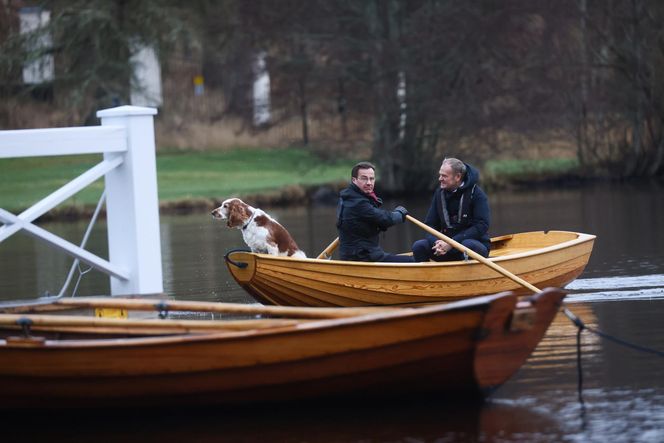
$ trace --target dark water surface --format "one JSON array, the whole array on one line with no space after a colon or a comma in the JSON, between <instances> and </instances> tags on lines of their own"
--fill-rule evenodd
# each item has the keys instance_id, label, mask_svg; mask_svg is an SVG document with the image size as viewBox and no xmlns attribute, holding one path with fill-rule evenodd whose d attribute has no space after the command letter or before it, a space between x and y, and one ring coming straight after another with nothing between
<instances>
[{"instance_id":1,"label":"dark water surface","mask_svg":"<svg viewBox=\"0 0 664 443\"><path fill-rule=\"evenodd\" d=\"M434 399L363 405L329 405L287 406L236 411L210 409L166 411L148 414L127 412L121 421L108 422L105 414L77 419L77 413L53 416L46 426L23 428L24 438L77 441L219 441L352 442L559 441L664 442L664 291L664 186L652 184L594 185L587 188L491 193L492 235L536 230L557 229L591 233L598 236L590 263L581 277L569 286L568 307L590 327L635 344L660 351L660 356L619 345L588 331L581 333L583 386L579 391L576 343L578 329L560 313L535 352L518 373L481 405ZM229 248L244 247L239 231L229 230L205 214L161 217L161 227L165 293L181 299L253 303L229 276L222 257ZM0 245L0 300L27 298L60 291L72 261L29 237L17 234ZM309 256L318 254L335 236L333 207L320 206L268 210L286 226ZM404 251L422 234L415 226L405 225L390 229L382 240L388 252ZM81 278L78 295L108 294L108 279L94 270ZM78 244L87 224L66 222L43 226ZM89 249L106 257L105 226L99 221L90 240ZM388 207L403 203L415 217L423 219L429 203L427 199L386 202Z\"/></svg>"}]
</instances>

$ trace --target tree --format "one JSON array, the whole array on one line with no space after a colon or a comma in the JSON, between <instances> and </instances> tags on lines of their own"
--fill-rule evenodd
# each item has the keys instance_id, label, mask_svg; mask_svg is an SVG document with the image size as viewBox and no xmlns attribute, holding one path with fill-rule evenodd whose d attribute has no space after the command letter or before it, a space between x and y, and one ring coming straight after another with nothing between
<instances>
[{"instance_id":1,"label":"tree","mask_svg":"<svg viewBox=\"0 0 664 443\"><path fill-rule=\"evenodd\" d=\"M585 173L627 176L660 175L664 172L664 47L659 23L664 19L664 6L654 0L556 0L482 0L466 2L447 0L223 0L196 0L184 6L172 0L65 1L53 0L45 3L53 12L48 31L54 36L52 47L26 55L23 36L12 34L5 42L0 63L4 77L15 76L24 62L47 52L57 55L56 96L87 111L127 100L132 72L130 58L138 43L157 47L163 59L170 48L190 45L200 49L207 86L223 90L223 103L209 119L212 123L229 114L242 117L253 130L263 130L252 125L251 66L257 55L265 52L270 79L271 126L299 117L302 145L311 145L311 121L338 119L340 139L347 139L350 120L371 128L371 159L379 165L382 189L394 192L429 188L441 157L453 155L475 163L506 152L519 157L518 148L506 134L532 138L553 132L576 135L578 159Z\"/></svg>"},{"instance_id":2,"label":"tree","mask_svg":"<svg viewBox=\"0 0 664 443\"><path fill-rule=\"evenodd\" d=\"M579 67L580 79L578 86L581 92L580 97L573 97L572 102L578 110L576 122L578 129L579 158L586 169L593 169L594 174L602 173L624 177L661 175L664 170L664 96L662 69L664 62L664 48L659 24L664 18L664 8L659 2L644 0L628 0L609 2L578 0L578 11L580 19L579 50L581 63Z\"/></svg>"},{"instance_id":3,"label":"tree","mask_svg":"<svg viewBox=\"0 0 664 443\"><path fill-rule=\"evenodd\" d=\"M103 0L52 0L43 2L42 7L51 11L51 19L47 25L26 34L12 33L4 43L2 65L4 72L15 72L24 64L48 54L53 55L56 61L56 75L52 86L61 105L67 107L84 118L97 109L119 103L128 103L133 70L130 56L144 46L154 47L163 57L170 48L187 33L189 28L186 14L177 1L139 0L120 0L111 2ZM43 45L34 50L35 46L25 43L46 34L50 36L51 45Z\"/></svg>"}]
</instances>

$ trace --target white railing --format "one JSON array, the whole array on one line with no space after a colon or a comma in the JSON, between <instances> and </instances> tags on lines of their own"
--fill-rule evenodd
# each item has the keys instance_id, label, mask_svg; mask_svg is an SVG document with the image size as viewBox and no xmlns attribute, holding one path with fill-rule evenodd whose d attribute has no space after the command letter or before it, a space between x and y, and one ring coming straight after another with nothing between
<instances>
[{"instance_id":1,"label":"white railing","mask_svg":"<svg viewBox=\"0 0 664 443\"><path fill-rule=\"evenodd\" d=\"M163 291L154 133L154 116L157 109L131 106L122 106L97 112L102 126L25 130L0 131L0 158L88 154L103 153L103 161L21 213L16 215L0 207L0 242L21 230L109 275L112 295L159 293ZM98 179L105 176L109 260L103 259L31 223L36 219Z\"/></svg>"}]
</instances>

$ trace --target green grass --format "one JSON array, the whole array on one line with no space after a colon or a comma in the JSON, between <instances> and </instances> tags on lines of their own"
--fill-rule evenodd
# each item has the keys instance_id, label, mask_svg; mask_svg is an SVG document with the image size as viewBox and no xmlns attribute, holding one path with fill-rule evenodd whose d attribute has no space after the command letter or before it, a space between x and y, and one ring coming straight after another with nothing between
<instances>
[{"instance_id":1,"label":"green grass","mask_svg":"<svg viewBox=\"0 0 664 443\"><path fill-rule=\"evenodd\" d=\"M200 197L219 198L233 194L249 194L275 190L291 185L312 185L328 183L347 179L354 161L342 161L332 164L325 164L309 152L301 149L267 150L243 149L222 153L211 152L161 155L158 159L158 172L159 194L161 200L174 200Z\"/></svg>"},{"instance_id":2,"label":"green grass","mask_svg":"<svg viewBox=\"0 0 664 443\"><path fill-rule=\"evenodd\" d=\"M244 195L275 192L292 185L308 186L346 181L354 161L346 159L333 162L324 162L307 150L291 148L287 149L240 149L223 152L197 152L191 151L159 152L157 156L158 187L160 201L164 203L187 200L225 198L232 195L240 196ZM13 211L27 208L101 161L101 155L42 157L7 159L0 159L0 207ZM503 181L561 175L574 171L578 166L576 159L548 159L544 160L491 160L486 163L483 174L488 180ZM60 206L95 206L103 189L103 180L99 179Z\"/></svg>"},{"instance_id":3,"label":"green grass","mask_svg":"<svg viewBox=\"0 0 664 443\"><path fill-rule=\"evenodd\" d=\"M530 160L520 160L516 159L502 160L493 160L487 161L484 168L486 174L490 177L504 179L517 178L530 178L535 175L546 176L553 176L560 175L575 171L579 165L577 158L554 158L552 159Z\"/></svg>"},{"instance_id":4,"label":"green grass","mask_svg":"<svg viewBox=\"0 0 664 443\"><path fill-rule=\"evenodd\" d=\"M88 155L84 156L38 157L4 159L0 160L0 207L10 210L24 209L48 195L102 160L101 155ZM95 204L103 189L103 180L98 180L67 201L67 205Z\"/></svg>"},{"instance_id":5,"label":"green grass","mask_svg":"<svg viewBox=\"0 0 664 443\"><path fill-rule=\"evenodd\" d=\"M294 149L240 149L224 152L173 152L157 153L157 163L159 198L163 202L202 198L221 198L231 195L242 195L274 191L292 185L315 185L347 180L354 160L342 160L332 163L324 163L307 150ZM102 160L100 155L21 158L0 160L0 207L14 211L27 208ZM63 204L68 206L95 205L101 193L104 181L100 179Z\"/></svg>"}]
</instances>

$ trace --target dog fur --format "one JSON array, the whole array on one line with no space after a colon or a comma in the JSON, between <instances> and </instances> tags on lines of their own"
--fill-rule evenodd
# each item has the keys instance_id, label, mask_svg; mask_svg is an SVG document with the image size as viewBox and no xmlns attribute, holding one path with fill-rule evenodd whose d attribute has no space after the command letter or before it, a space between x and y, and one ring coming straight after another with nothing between
<instances>
[{"instance_id":1,"label":"dog fur","mask_svg":"<svg viewBox=\"0 0 664 443\"><path fill-rule=\"evenodd\" d=\"M285 256L301 258L306 258L306 254L300 249L288 231L273 218L261 209L252 207L238 198L229 198L222 202L221 206L213 210L211 214L216 219L225 220L228 227L241 230L244 241L253 252L269 254L279 256Z\"/></svg>"}]
</instances>

